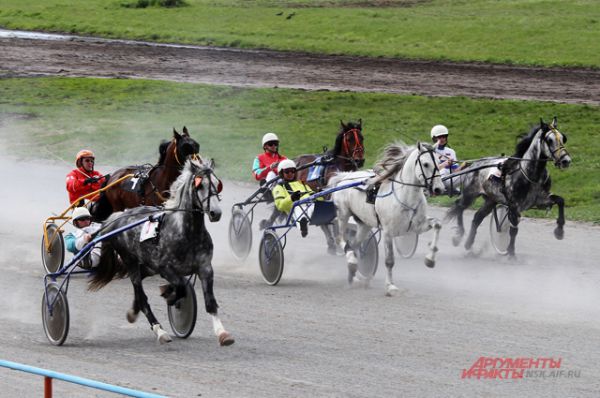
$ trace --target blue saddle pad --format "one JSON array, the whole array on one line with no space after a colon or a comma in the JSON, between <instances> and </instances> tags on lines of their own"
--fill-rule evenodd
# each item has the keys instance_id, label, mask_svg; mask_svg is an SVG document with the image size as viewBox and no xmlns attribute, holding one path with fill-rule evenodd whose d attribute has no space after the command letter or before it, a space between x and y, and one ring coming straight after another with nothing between
<instances>
[{"instance_id":1,"label":"blue saddle pad","mask_svg":"<svg viewBox=\"0 0 600 398\"><path fill-rule=\"evenodd\" d=\"M321 164L316 164L312 166L309 169L306 182L310 182L321 179L322 175L323 175L325 166ZM319 158L314 161L318 163L321 159L322 158Z\"/></svg>"}]
</instances>

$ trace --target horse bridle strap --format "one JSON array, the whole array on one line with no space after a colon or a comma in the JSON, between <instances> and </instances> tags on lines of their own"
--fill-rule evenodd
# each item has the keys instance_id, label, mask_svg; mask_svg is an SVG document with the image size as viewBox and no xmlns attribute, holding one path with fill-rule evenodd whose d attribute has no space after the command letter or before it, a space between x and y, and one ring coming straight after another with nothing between
<instances>
[{"instance_id":1,"label":"horse bridle strap","mask_svg":"<svg viewBox=\"0 0 600 398\"><path fill-rule=\"evenodd\" d=\"M182 167L184 164L179 159L177 152L177 143L176 139L173 139L174 147L173 151L175 159L178 165ZM191 155L192 159L197 160L199 159L198 153L194 153Z\"/></svg>"}]
</instances>

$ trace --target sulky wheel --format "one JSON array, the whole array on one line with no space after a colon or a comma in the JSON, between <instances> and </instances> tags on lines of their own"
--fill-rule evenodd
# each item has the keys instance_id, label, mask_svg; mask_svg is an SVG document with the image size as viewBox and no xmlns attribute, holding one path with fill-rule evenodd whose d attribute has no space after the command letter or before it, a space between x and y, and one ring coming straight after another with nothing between
<instances>
[{"instance_id":1,"label":"sulky wheel","mask_svg":"<svg viewBox=\"0 0 600 398\"><path fill-rule=\"evenodd\" d=\"M178 300L175 304L168 306L168 317L173 333L180 338L187 338L193 331L196 323L197 313L197 302L194 288L192 284L188 281L186 285L186 296Z\"/></svg>"},{"instance_id":2,"label":"sulky wheel","mask_svg":"<svg viewBox=\"0 0 600 398\"><path fill-rule=\"evenodd\" d=\"M274 286L280 281L283 272L284 264L284 259L283 248L279 239L275 232L269 230L264 232L259 249L259 259L260 269L264 279L268 284Z\"/></svg>"},{"instance_id":3,"label":"sulky wheel","mask_svg":"<svg viewBox=\"0 0 600 398\"><path fill-rule=\"evenodd\" d=\"M229 225L229 243L233 254L236 259L242 261L246 259L252 247L252 229L250 221L246 213L245 213L239 208L235 208L234 207Z\"/></svg>"},{"instance_id":4,"label":"sulky wheel","mask_svg":"<svg viewBox=\"0 0 600 398\"><path fill-rule=\"evenodd\" d=\"M408 234L400 236L394 237L394 245L398 254L402 257L407 259L413 256L417 248L419 236L416 232L410 231Z\"/></svg>"},{"instance_id":5,"label":"sulky wheel","mask_svg":"<svg viewBox=\"0 0 600 398\"><path fill-rule=\"evenodd\" d=\"M58 284L53 282L48 285L42 299L42 318L44 330L47 337L51 344L59 346L63 344L67 337L69 328L69 309L66 294L60 290Z\"/></svg>"},{"instance_id":6,"label":"sulky wheel","mask_svg":"<svg viewBox=\"0 0 600 398\"><path fill-rule=\"evenodd\" d=\"M371 234L368 240L361 244L360 248L360 252L358 258L358 270L363 276L370 277L374 276L376 272L378 265L379 256L378 249L378 242L374 234Z\"/></svg>"},{"instance_id":7,"label":"sulky wheel","mask_svg":"<svg viewBox=\"0 0 600 398\"><path fill-rule=\"evenodd\" d=\"M509 228L510 230L510 222L508 218L508 207L503 205L497 205L492 212L490 220L490 237L492 245L499 254L504 255L508 254L508 248L510 241Z\"/></svg>"},{"instance_id":8,"label":"sulky wheel","mask_svg":"<svg viewBox=\"0 0 600 398\"><path fill-rule=\"evenodd\" d=\"M46 231L48 239L48 247L45 243L44 238L42 236L41 251L43 265L47 273L54 273L59 271L63 265L65 254L65 246L62 234L59 230L57 224L50 224L46 226Z\"/></svg>"}]
</instances>

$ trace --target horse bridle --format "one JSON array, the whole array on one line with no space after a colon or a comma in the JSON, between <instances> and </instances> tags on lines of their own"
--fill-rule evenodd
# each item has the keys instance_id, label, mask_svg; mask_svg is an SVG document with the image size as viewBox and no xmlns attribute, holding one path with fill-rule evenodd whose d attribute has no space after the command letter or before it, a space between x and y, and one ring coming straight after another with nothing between
<instances>
[{"instance_id":1,"label":"horse bridle","mask_svg":"<svg viewBox=\"0 0 600 398\"><path fill-rule=\"evenodd\" d=\"M342 148L343 152L351 156L348 158L338 155L340 158L351 161L357 170L359 168L356 161L364 161L364 147L360 140L360 130L356 128L353 128L348 130L343 133L342 144ZM349 137L353 136L355 141L355 146L350 154L350 148ZM357 156L360 156L360 158L356 159ZM352 133L352 135L349 134Z\"/></svg>"},{"instance_id":2,"label":"horse bridle","mask_svg":"<svg viewBox=\"0 0 600 398\"><path fill-rule=\"evenodd\" d=\"M424 188L427 188L430 194L433 194L433 181L438 175L441 179L441 174L437 166L437 162L434 153L434 149L427 149L422 151L418 154L417 159L415 164L419 166L420 169L425 182ZM431 158L433 166L433 172L430 177L426 177L425 171L422 164L421 160L421 156L425 154L425 152L429 154Z\"/></svg>"},{"instance_id":3,"label":"horse bridle","mask_svg":"<svg viewBox=\"0 0 600 398\"><path fill-rule=\"evenodd\" d=\"M210 168L205 168L201 172L194 175L194 181L195 189L198 190L202 186L202 182L204 178L209 178L208 192L207 196L200 201L200 211L203 213L210 213L210 201L211 197L216 196L219 201L221 201L220 193L222 192L223 185L221 180L215 175L214 171ZM217 185L215 185L211 176L215 177L217 181ZM204 202L206 201L207 205L205 210Z\"/></svg>"},{"instance_id":4,"label":"horse bridle","mask_svg":"<svg viewBox=\"0 0 600 398\"><path fill-rule=\"evenodd\" d=\"M172 141L174 143L173 152L175 159L177 163L180 167L183 167L185 162L183 164L179 159L178 152L178 148L177 141L174 137ZM193 160L199 160L199 154L197 153L193 153L190 155Z\"/></svg>"},{"instance_id":5,"label":"horse bridle","mask_svg":"<svg viewBox=\"0 0 600 398\"><path fill-rule=\"evenodd\" d=\"M549 130L543 135L543 139L548 147L554 160L554 164L557 166L559 165L561 160L568 156L570 156L566 148L563 143L563 141L560 137L564 135L553 126L549 126ZM555 140L558 144L555 149L550 149L547 142L545 140L545 137L550 133L554 133ZM555 154L560 151L564 151L558 158Z\"/></svg>"}]
</instances>

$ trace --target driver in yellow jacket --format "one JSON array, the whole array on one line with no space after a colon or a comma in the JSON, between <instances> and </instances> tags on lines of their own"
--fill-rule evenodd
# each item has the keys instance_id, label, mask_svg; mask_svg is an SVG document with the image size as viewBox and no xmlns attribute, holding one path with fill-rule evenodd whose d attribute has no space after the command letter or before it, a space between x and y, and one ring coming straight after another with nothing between
<instances>
[{"instance_id":1,"label":"driver in yellow jacket","mask_svg":"<svg viewBox=\"0 0 600 398\"><path fill-rule=\"evenodd\" d=\"M296 166L295 162L289 159L285 159L280 162L278 166L278 171L282 181L274 187L272 191L276 208L280 211L289 214L292 208L294 202L307 197L314 193L310 188L301 181L296 180ZM294 209L294 219L300 228L302 237L306 236L308 231L307 229L309 213L312 207L308 204L306 205L296 206Z\"/></svg>"}]
</instances>

